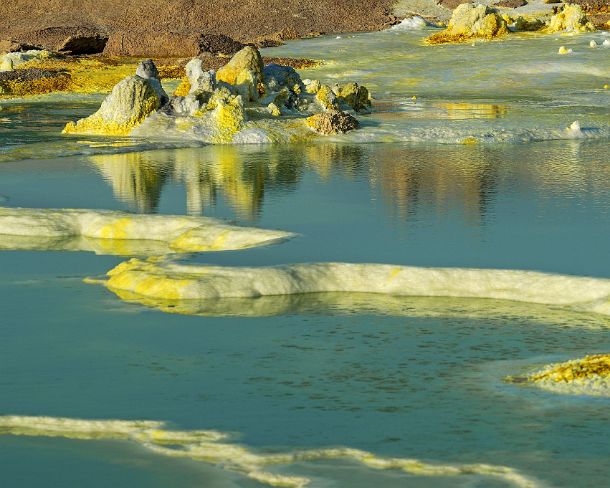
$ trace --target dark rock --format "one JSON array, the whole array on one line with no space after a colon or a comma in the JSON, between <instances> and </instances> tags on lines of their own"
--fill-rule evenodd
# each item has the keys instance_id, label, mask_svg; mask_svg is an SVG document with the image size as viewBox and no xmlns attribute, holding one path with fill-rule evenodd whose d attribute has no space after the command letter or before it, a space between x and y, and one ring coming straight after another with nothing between
<instances>
[{"instance_id":1,"label":"dark rock","mask_svg":"<svg viewBox=\"0 0 610 488\"><path fill-rule=\"evenodd\" d=\"M228 36L220 34L202 34L199 43L201 53L209 53L217 55L219 54L228 55L233 55L242 49L245 45L235 40Z\"/></svg>"},{"instance_id":2,"label":"dark rock","mask_svg":"<svg viewBox=\"0 0 610 488\"><path fill-rule=\"evenodd\" d=\"M70 76L66 73L61 71L53 71L34 68L30 68L28 69L21 69L10 71L0 72L0 82L7 81L33 81L45 78L50 78L64 76Z\"/></svg>"},{"instance_id":3,"label":"dark rock","mask_svg":"<svg viewBox=\"0 0 610 488\"><path fill-rule=\"evenodd\" d=\"M527 5L528 2L525 0L501 0L501 1L495 4L494 5L494 6L506 8L516 8L521 7Z\"/></svg>"},{"instance_id":4,"label":"dark rock","mask_svg":"<svg viewBox=\"0 0 610 488\"><path fill-rule=\"evenodd\" d=\"M465 3L473 3L469 0L441 0L437 2L437 4L447 8L453 10L458 6Z\"/></svg>"},{"instance_id":5,"label":"dark rock","mask_svg":"<svg viewBox=\"0 0 610 488\"><path fill-rule=\"evenodd\" d=\"M330 111L316 114L306 119L306 122L309 127L316 132L323 135L328 135L345 133L358 128L359 127L359 123L357 119L348 113L337 111Z\"/></svg>"},{"instance_id":6,"label":"dark rock","mask_svg":"<svg viewBox=\"0 0 610 488\"><path fill-rule=\"evenodd\" d=\"M17 42L56 52L75 55L100 53L104 50L108 37L102 32L92 28L84 27L49 27L47 28L26 32L15 38Z\"/></svg>"},{"instance_id":7,"label":"dark rock","mask_svg":"<svg viewBox=\"0 0 610 488\"><path fill-rule=\"evenodd\" d=\"M0 40L0 53L20 52L37 49L40 47L29 44L19 42L12 40Z\"/></svg>"}]
</instances>

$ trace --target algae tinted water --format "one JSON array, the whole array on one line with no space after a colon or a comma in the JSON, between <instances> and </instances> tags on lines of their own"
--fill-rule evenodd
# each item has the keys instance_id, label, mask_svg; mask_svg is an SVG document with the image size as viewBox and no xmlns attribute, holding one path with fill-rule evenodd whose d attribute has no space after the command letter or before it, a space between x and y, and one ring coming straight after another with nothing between
<instances>
[{"instance_id":1,"label":"algae tinted water","mask_svg":"<svg viewBox=\"0 0 610 488\"><path fill-rule=\"evenodd\" d=\"M83 253L5 251L0 254L0 282L3 312L0 328L1 414L79 418L164 420L177 430L212 429L235 434L235 442L258 452L285 452L293 449L344 446L370 451L378 456L419 459L431 463L483 463L508 466L549 486L604 486L609 468L608 400L561 396L504 383L502 379L545 363L609 350L608 318L538 306L487 301L432 299L401 300L381 314L372 297L333 296L289 305L277 316L223 317L170 314L123 301L99 287L83 284L82 278L104 274L124 258ZM133 141L62 139L55 134L63 119L91 110L81 101L52 98L25 104L10 102L0 114L6 120L0 169L0 193L4 206L109 209L170 214L201 213L247 224L297 232L301 236L280 245L244 251L201 254L183 258L190 262L252 266L317 261L379 262L415 265L533 269L568 274L610 277L607 246L610 241L607 140L574 140L520 144L441 145L426 143L355 144L351 141L287 147L203 147L133 152ZM135 442L4 436L0 440L3 479L7 486L262 486L224 466L156 455ZM273 472L309 477L313 486L506 486L505 482L478 475L443 478L368 469L347 459L276 467ZM601 94L585 86L591 78L577 77L569 89L583 93L575 112L592 115L583 124L602 128L608 107ZM545 130L570 124L572 115L546 101L539 123ZM522 119L535 124L536 114L522 115L509 109L507 116L493 120L510 133ZM290 50L337 45L338 39L299 42L281 49ZM459 137L469 137L478 118L464 117L457 121ZM379 89L405 99L412 91L380 81ZM547 49L555 40L544 39L537 44L522 43L524 52ZM533 102L528 94L513 93L510 107ZM408 113L392 113L398 124L418 124ZM415 35L393 36L391 43L415 41ZM442 128L451 123L448 111L434 123ZM371 127L390 117L374 114L369 118ZM455 103L473 102L458 91ZM467 116L488 109L467 107ZM341 45L346 50L363 35ZM608 73L602 57L594 62ZM486 45L472 55L486 56ZM20 140L18 151L7 142ZM75 156L58 157L62 150Z\"/></svg>"}]
</instances>

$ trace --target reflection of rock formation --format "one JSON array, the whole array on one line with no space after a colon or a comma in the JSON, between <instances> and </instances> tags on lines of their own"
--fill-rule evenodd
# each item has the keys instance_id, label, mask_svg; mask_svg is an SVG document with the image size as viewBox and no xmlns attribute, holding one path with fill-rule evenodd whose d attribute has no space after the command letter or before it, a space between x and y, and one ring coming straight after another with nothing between
<instances>
[{"instance_id":1,"label":"reflection of rock formation","mask_svg":"<svg viewBox=\"0 0 610 488\"><path fill-rule=\"evenodd\" d=\"M447 213L461 206L467 219L479 225L486 213L489 202L495 191L500 162L493 152L480 148L440 148L435 150L397 147L379 153L380 157L371 159L375 167L371 172L371 184L378 185L384 197L398 213L403 218L417 211L418 207L426 205L434 207L438 213Z\"/></svg>"},{"instance_id":2,"label":"reflection of rock formation","mask_svg":"<svg viewBox=\"0 0 610 488\"><path fill-rule=\"evenodd\" d=\"M91 162L95 164L102 175L112 186L115 196L120 200L129 204L135 210L142 213L150 213L155 211L159 202L162 188L166 180L169 161L157 152L131 152L131 153L108 155L99 155L90 157Z\"/></svg>"},{"instance_id":3,"label":"reflection of rock formation","mask_svg":"<svg viewBox=\"0 0 610 488\"><path fill-rule=\"evenodd\" d=\"M402 219L424 211L440 215L454 214L476 226L483 224L498 192L518 195L523 194L584 196L589 193L604 193L610 168L603 160L603 144L570 141L521 146L511 144L466 146L458 145L429 146L394 144L318 144L285 146L210 146L91 157L103 176L111 183L118 198L129 203L142 213L156 210L163 186L169 178L185 186L187 210L191 214L202 214L219 201L226 202L241 220L254 220L260 215L265 197L271 192L278 193L295 190L305 171L314 171L325 183L335 178L368 182L373 192L379 192L388 204L388 208ZM587 165L580 163L583 159L593 162Z\"/></svg>"},{"instance_id":4,"label":"reflection of rock formation","mask_svg":"<svg viewBox=\"0 0 610 488\"><path fill-rule=\"evenodd\" d=\"M507 112L506 106L502 105L483 103L442 103L437 106L446 110L444 117L448 119L455 119L460 120L464 119L493 118L500 118L505 116Z\"/></svg>"},{"instance_id":5,"label":"reflection of rock formation","mask_svg":"<svg viewBox=\"0 0 610 488\"><path fill-rule=\"evenodd\" d=\"M215 204L219 195L228 201L241 219L253 220L260 214L266 190L272 188L286 189L294 187L300 176L300 165L294 153L281 151L275 148L248 148L229 146L211 146L204 149L187 149L174 152L175 164L174 178L184 183L187 194L187 207L190 214L203 213L205 206Z\"/></svg>"}]
</instances>

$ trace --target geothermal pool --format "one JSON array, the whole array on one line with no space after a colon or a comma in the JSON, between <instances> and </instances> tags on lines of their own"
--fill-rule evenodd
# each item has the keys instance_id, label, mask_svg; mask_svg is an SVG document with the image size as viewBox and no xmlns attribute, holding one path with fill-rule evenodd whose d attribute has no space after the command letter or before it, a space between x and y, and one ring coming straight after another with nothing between
<instances>
[{"instance_id":1,"label":"geothermal pool","mask_svg":"<svg viewBox=\"0 0 610 488\"><path fill-rule=\"evenodd\" d=\"M610 201L608 143L610 132L610 48L588 48L591 38L601 43L604 35L521 37L476 45L424 47L420 41L429 31L392 31L297 41L266 51L271 55L325 58L325 66L301 74L329 81L351 79L367 85L375 96L373 114L360 117L363 129L308 144L272 146L203 146L192 141L164 140L161 134L141 140L59 135L65 122L88 115L98 107L102 97L60 95L0 102L0 207L107 210L141 214L206 216L236 225L295 233L293 238L266 246L215 252L179 252L171 259L188 266L251 267L331 262L374 263L402 266L538 271L562 276L566 286L534 290L526 272L512 287L512 300L332 292L198 300L148 299L99 286L109 271L132 256L146 260L158 247L76 242L0 236L0 284L3 314L0 323L0 475L4 486L197 487L314 486L521 487L604 487L610 466L608 397L567 396L503 380L538 368L545 364L610 350L610 316L583 308L563 306L581 277L591 277L590 293L600 292L610 277ZM544 303L531 303L536 292L551 298ZM574 49L572 55L557 55L560 45Z\"/></svg>"}]
</instances>

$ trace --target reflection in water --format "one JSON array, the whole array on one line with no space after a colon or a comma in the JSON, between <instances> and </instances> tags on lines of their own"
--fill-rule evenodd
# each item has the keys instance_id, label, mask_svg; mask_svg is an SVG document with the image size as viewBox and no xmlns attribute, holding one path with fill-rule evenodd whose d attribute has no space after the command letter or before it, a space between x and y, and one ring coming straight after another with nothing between
<instances>
[{"instance_id":1,"label":"reflection in water","mask_svg":"<svg viewBox=\"0 0 610 488\"><path fill-rule=\"evenodd\" d=\"M232 298L189 300L152 298L124 290L110 289L122 301L157 309L166 313L207 316L236 316L257 317L293 314L330 315L361 314L412 317L448 317L491 320L502 318L514 323L534 322L566 327L605 329L610 328L610 318L600 314L573 311L568 308L513 301L473 298L437 297L407 297L386 295L371 293L314 293L291 295L264 296L253 298ZM89 279L87 283L96 283Z\"/></svg>"},{"instance_id":2,"label":"reflection in water","mask_svg":"<svg viewBox=\"0 0 610 488\"><path fill-rule=\"evenodd\" d=\"M439 103L437 106L447 111L443 115L448 119L452 120L471 119L477 119L481 118L486 119L500 118L505 116L507 112L507 107L503 105L484 103L472 103L463 102L459 103Z\"/></svg>"},{"instance_id":3,"label":"reflection in water","mask_svg":"<svg viewBox=\"0 0 610 488\"><path fill-rule=\"evenodd\" d=\"M367 181L373 194L378 193L386 203L390 213L404 221L422 212L438 214L459 213L469 225L480 226L484 224L499 194L507 190L512 193L540 192L544 194L604 191L604 186L610 167L604 158L603 144L567 141L523 146L512 145L492 146L450 146L337 144L333 143L296 146L285 148L270 146L215 146L109 155L90 156L90 160L112 186L116 196L139 212L154 212L158 205L163 186L170 181L185 186L187 212L197 215L203 214L221 199L228 202L240 219L255 220L260 217L265 197L271 192L279 193L294 190L308 171L315 172L325 183L336 177L350 181ZM585 166L583 160L593 161Z\"/></svg>"},{"instance_id":4,"label":"reflection in water","mask_svg":"<svg viewBox=\"0 0 610 488\"><path fill-rule=\"evenodd\" d=\"M91 156L90 160L99 170L104 179L110 183L117 199L129 203L133 210L143 213L151 213L156 210L160 199L162 188L167 178L169 163L165 160L157 158L154 152L133 152L107 156L99 155Z\"/></svg>"}]
</instances>

